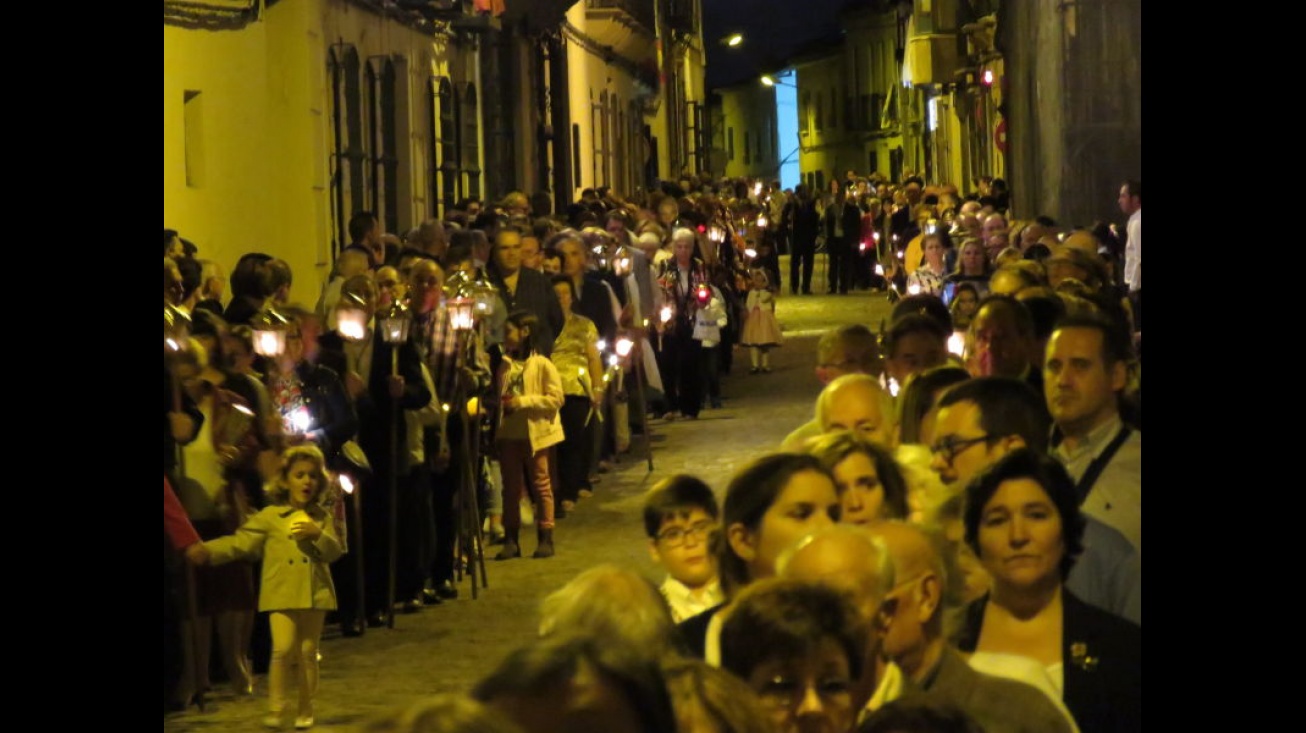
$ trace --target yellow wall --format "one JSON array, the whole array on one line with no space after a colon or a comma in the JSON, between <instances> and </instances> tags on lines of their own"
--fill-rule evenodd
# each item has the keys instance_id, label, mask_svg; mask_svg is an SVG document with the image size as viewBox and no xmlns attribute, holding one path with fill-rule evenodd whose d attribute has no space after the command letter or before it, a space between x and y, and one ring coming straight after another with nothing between
<instances>
[{"instance_id":1,"label":"yellow wall","mask_svg":"<svg viewBox=\"0 0 1306 733\"><path fill-rule=\"evenodd\" d=\"M429 38L340 0L285 0L267 9L262 19L239 30L214 32L164 26L164 226L174 228L197 245L202 258L216 260L230 270L242 254L257 250L287 260L295 276L291 300L312 305L330 268L329 158L332 149L327 60L331 43L354 43L363 64L371 55L390 54L398 57L400 109L408 112L399 123L400 157L401 230L424 219L426 199L427 77L448 71L447 50ZM204 175L198 186L187 185L184 95L187 90L199 90Z\"/></svg>"},{"instance_id":2,"label":"yellow wall","mask_svg":"<svg viewBox=\"0 0 1306 733\"><path fill-rule=\"evenodd\" d=\"M718 90L721 96L725 128L717 140L728 155L730 134L733 129L734 158L726 158L725 175L729 177L755 177L778 178L779 158L784 154L776 143L776 104L774 90L754 81L737 86ZM746 131L751 151L745 164L744 145ZM759 137L762 141L761 155L758 155L757 144Z\"/></svg>"}]
</instances>

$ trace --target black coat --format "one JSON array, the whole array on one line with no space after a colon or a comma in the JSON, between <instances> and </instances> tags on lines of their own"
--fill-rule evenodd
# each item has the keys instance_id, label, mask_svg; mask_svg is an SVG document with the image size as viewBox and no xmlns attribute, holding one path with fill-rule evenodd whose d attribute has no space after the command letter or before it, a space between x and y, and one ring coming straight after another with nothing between
<instances>
[{"instance_id":1,"label":"black coat","mask_svg":"<svg viewBox=\"0 0 1306 733\"><path fill-rule=\"evenodd\" d=\"M564 317L549 276L529 268L521 267L518 272L516 293L510 293L502 277L496 270L490 273L491 279L497 288L510 314L520 309L529 312L539 318L539 324L533 335L535 349L543 356L551 355L553 344L564 325Z\"/></svg>"},{"instance_id":2,"label":"black coat","mask_svg":"<svg viewBox=\"0 0 1306 733\"><path fill-rule=\"evenodd\" d=\"M1062 654L1064 670L1063 701L1083 733L1125 733L1141 730L1141 626L1090 605L1062 589L1063 627ZM966 608L964 623L957 646L963 651L972 652L977 645L988 600L987 595Z\"/></svg>"}]
</instances>

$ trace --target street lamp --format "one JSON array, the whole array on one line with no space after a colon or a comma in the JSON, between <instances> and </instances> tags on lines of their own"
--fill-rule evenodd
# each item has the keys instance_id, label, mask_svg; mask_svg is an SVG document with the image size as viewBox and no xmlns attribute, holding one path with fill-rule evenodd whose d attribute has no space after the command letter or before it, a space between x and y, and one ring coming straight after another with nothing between
<instances>
[{"instance_id":1,"label":"street lamp","mask_svg":"<svg viewBox=\"0 0 1306 733\"><path fill-rule=\"evenodd\" d=\"M727 46L732 48L740 46L744 40L742 33L734 33L725 37L723 41Z\"/></svg>"}]
</instances>

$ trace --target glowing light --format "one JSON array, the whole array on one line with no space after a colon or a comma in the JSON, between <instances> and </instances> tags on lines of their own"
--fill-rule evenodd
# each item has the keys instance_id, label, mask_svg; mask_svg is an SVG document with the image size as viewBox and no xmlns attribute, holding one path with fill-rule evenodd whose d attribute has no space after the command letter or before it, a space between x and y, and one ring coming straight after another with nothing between
<instances>
[{"instance_id":1,"label":"glowing light","mask_svg":"<svg viewBox=\"0 0 1306 733\"><path fill-rule=\"evenodd\" d=\"M603 351L607 349L607 342L603 339L599 339L596 344L598 350Z\"/></svg>"},{"instance_id":2,"label":"glowing light","mask_svg":"<svg viewBox=\"0 0 1306 733\"><path fill-rule=\"evenodd\" d=\"M660 318L662 323L668 323L672 318L673 311L671 306L667 305L668 306L663 306L660 312Z\"/></svg>"},{"instance_id":3,"label":"glowing light","mask_svg":"<svg viewBox=\"0 0 1306 733\"><path fill-rule=\"evenodd\" d=\"M757 254L756 250L752 248L747 248L744 252L745 256L749 258L756 258Z\"/></svg>"},{"instance_id":4,"label":"glowing light","mask_svg":"<svg viewBox=\"0 0 1306 733\"><path fill-rule=\"evenodd\" d=\"M614 354L609 357L609 365L614 367L618 365L620 360L618 356Z\"/></svg>"},{"instance_id":5,"label":"glowing light","mask_svg":"<svg viewBox=\"0 0 1306 733\"><path fill-rule=\"evenodd\" d=\"M910 283L907 288L909 295L918 295L921 291L921 286L917 283Z\"/></svg>"},{"instance_id":6,"label":"glowing light","mask_svg":"<svg viewBox=\"0 0 1306 733\"><path fill-rule=\"evenodd\" d=\"M753 192L755 196L760 195L762 188L762 183L759 181L754 184L753 188Z\"/></svg>"},{"instance_id":7,"label":"glowing light","mask_svg":"<svg viewBox=\"0 0 1306 733\"><path fill-rule=\"evenodd\" d=\"M948 351L959 356L964 356L965 339L963 334L959 332L954 332L949 338L947 344Z\"/></svg>"},{"instance_id":8,"label":"glowing light","mask_svg":"<svg viewBox=\"0 0 1306 733\"><path fill-rule=\"evenodd\" d=\"M882 264L875 264L875 274L879 276L884 276L884 268Z\"/></svg>"},{"instance_id":9,"label":"glowing light","mask_svg":"<svg viewBox=\"0 0 1306 733\"><path fill-rule=\"evenodd\" d=\"M442 403L441 405L442 411L448 413L451 409L451 407L449 403Z\"/></svg>"},{"instance_id":10,"label":"glowing light","mask_svg":"<svg viewBox=\"0 0 1306 733\"><path fill-rule=\"evenodd\" d=\"M768 226L768 218L764 215L759 215L757 222L757 226L764 228Z\"/></svg>"},{"instance_id":11,"label":"glowing light","mask_svg":"<svg viewBox=\"0 0 1306 733\"><path fill-rule=\"evenodd\" d=\"M586 373L586 369L583 367L579 367L578 370L578 375L583 377Z\"/></svg>"},{"instance_id":12,"label":"glowing light","mask_svg":"<svg viewBox=\"0 0 1306 733\"><path fill-rule=\"evenodd\" d=\"M338 476L341 489L347 494L353 494L355 490L355 485L351 477L347 474L341 474Z\"/></svg>"},{"instance_id":13,"label":"glowing light","mask_svg":"<svg viewBox=\"0 0 1306 733\"><path fill-rule=\"evenodd\" d=\"M859 243L859 252L863 253L866 251L867 247L867 242L863 241Z\"/></svg>"},{"instance_id":14,"label":"glowing light","mask_svg":"<svg viewBox=\"0 0 1306 733\"><path fill-rule=\"evenodd\" d=\"M888 389L891 395L895 397L899 394L899 386L897 380L891 377L890 376L888 383Z\"/></svg>"},{"instance_id":15,"label":"glowing light","mask_svg":"<svg viewBox=\"0 0 1306 733\"><path fill-rule=\"evenodd\" d=\"M983 74L983 83L987 86L991 86L994 81L994 77L992 69L986 69Z\"/></svg>"},{"instance_id":16,"label":"glowing light","mask_svg":"<svg viewBox=\"0 0 1306 733\"><path fill-rule=\"evenodd\" d=\"M776 82L774 78L768 75L763 75L761 78L761 82L766 86L771 87L775 86Z\"/></svg>"},{"instance_id":17,"label":"glowing light","mask_svg":"<svg viewBox=\"0 0 1306 733\"><path fill-rule=\"evenodd\" d=\"M736 33L727 38L726 44L731 47L736 47L740 45L744 40L742 34Z\"/></svg>"},{"instance_id":18,"label":"glowing light","mask_svg":"<svg viewBox=\"0 0 1306 733\"><path fill-rule=\"evenodd\" d=\"M619 338L616 344L616 352L620 357L624 358L630 354L633 348L634 343L630 338Z\"/></svg>"},{"instance_id":19,"label":"glowing light","mask_svg":"<svg viewBox=\"0 0 1306 733\"><path fill-rule=\"evenodd\" d=\"M311 429L312 423L311 415L306 408L301 407L292 412L288 417L291 426L294 432L302 434L307 432Z\"/></svg>"}]
</instances>

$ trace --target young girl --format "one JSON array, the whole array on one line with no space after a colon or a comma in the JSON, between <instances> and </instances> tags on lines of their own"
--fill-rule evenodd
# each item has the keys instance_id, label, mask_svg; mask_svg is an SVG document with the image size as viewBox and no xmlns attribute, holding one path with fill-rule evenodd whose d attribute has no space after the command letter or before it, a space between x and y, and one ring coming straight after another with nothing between
<instances>
[{"instance_id":1,"label":"young girl","mask_svg":"<svg viewBox=\"0 0 1306 733\"><path fill-rule=\"evenodd\" d=\"M324 507L323 494L329 484L322 452L315 446L307 444L286 449L279 476L268 490L269 505L246 521L234 534L187 547L187 558L194 564L222 564L238 559L263 558L259 611L269 611L273 650L269 671L269 713L263 721L268 727L282 727L286 698L286 674L291 654L297 655L299 698L295 729L307 729L313 725L313 699L318 681L317 649L326 612L338 606L329 566L344 553L335 528L333 513Z\"/></svg>"},{"instance_id":2,"label":"young girl","mask_svg":"<svg viewBox=\"0 0 1306 733\"><path fill-rule=\"evenodd\" d=\"M769 373L769 350L784 343L775 313L775 303L774 290L764 269L754 268L751 272L751 286L746 303L747 316L740 340L741 345L749 347L752 366L749 374Z\"/></svg>"},{"instance_id":3,"label":"young girl","mask_svg":"<svg viewBox=\"0 0 1306 733\"><path fill-rule=\"evenodd\" d=\"M503 344L505 355L500 370L499 392L502 415L496 438L503 480L503 523L506 534L504 547L495 559L502 560L520 557L519 535L521 522L520 500L523 489L531 491L536 508L538 544L533 557L546 558L554 555L553 536L555 511L547 448L563 441L564 433L559 413L564 401L561 376L549 359L536 353L532 345L537 318L529 313L517 312L510 316L505 327Z\"/></svg>"}]
</instances>

